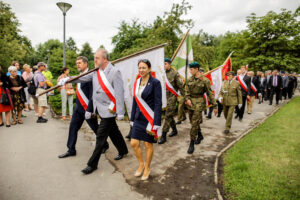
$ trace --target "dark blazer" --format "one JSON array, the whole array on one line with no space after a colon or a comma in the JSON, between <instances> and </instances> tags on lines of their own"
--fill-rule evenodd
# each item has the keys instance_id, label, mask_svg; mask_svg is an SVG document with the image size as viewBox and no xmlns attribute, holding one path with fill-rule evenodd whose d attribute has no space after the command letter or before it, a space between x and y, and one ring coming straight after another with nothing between
<instances>
[{"instance_id":1,"label":"dark blazer","mask_svg":"<svg viewBox=\"0 0 300 200\"><path fill-rule=\"evenodd\" d=\"M149 81L148 82L145 88L142 93L142 98L149 106L154 112L154 125L161 126L162 103L162 89L161 84L159 80L154 78L150 75ZM138 119L143 121L147 121L147 120L142 113L139 108L134 97L133 96L133 101L130 121L137 123L139 123L134 121Z\"/></svg>"},{"instance_id":2,"label":"dark blazer","mask_svg":"<svg viewBox=\"0 0 300 200\"><path fill-rule=\"evenodd\" d=\"M93 94L93 85L91 80L90 82L82 83L81 84L81 89L87 98L88 98L89 102L88 106L86 111L84 109L79 100L77 94L76 95L76 102L74 110L74 112L76 111L84 115L85 113L87 111L92 113L93 111L93 102L92 98Z\"/></svg>"},{"instance_id":3,"label":"dark blazer","mask_svg":"<svg viewBox=\"0 0 300 200\"><path fill-rule=\"evenodd\" d=\"M283 88L283 84L282 77L278 75L277 76L277 87L276 88L282 89ZM272 75L269 80L268 85L268 89L274 89L273 84L273 75Z\"/></svg>"}]
</instances>

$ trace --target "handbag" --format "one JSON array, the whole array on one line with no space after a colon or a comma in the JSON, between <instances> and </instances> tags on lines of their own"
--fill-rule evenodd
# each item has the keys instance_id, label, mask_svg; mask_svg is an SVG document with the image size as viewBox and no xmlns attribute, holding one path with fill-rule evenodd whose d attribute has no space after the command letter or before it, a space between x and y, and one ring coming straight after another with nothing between
<instances>
[{"instance_id":1,"label":"handbag","mask_svg":"<svg viewBox=\"0 0 300 200\"><path fill-rule=\"evenodd\" d=\"M2 94L1 95L0 104L7 105L11 105L11 98L10 94L6 93L8 92L4 93L4 89L2 88L1 87L2 93L1 91Z\"/></svg>"},{"instance_id":2,"label":"handbag","mask_svg":"<svg viewBox=\"0 0 300 200\"><path fill-rule=\"evenodd\" d=\"M72 95L76 94L75 93L75 90L72 88L68 89L66 89L66 92L67 96Z\"/></svg>"}]
</instances>

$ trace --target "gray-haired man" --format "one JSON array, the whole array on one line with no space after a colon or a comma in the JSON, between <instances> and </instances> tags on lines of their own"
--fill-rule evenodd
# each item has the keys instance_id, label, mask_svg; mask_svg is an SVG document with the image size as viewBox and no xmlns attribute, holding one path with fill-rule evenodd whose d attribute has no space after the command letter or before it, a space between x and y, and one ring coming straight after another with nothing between
<instances>
[{"instance_id":1,"label":"gray-haired man","mask_svg":"<svg viewBox=\"0 0 300 200\"><path fill-rule=\"evenodd\" d=\"M102 150L103 149L108 137L108 135L118 150L119 155L114 160L119 160L123 158L128 152L127 146L121 133L120 132L116 123L116 115L119 120L123 120L125 111L124 106L124 95L123 82L121 72L117 69L110 63L109 58L108 52L104 49L100 48L95 52L94 58L95 66L99 67L100 69L94 72L80 78L73 83L80 83L92 81L93 85L93 100L94 112L99 114L101 119L100 124L97 130L96 137L96 145L93 153L87 164L88 166L81 171L85 174L89 174L96 170L98 165ZM62 79L57 85L63 85L68 79Z\"/></svg>"}]
</instances>

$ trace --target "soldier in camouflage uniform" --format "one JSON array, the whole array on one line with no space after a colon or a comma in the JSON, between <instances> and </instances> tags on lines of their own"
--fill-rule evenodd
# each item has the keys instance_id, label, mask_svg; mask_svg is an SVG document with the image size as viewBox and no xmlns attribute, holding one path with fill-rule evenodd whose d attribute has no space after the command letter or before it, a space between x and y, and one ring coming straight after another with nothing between
<instances>
[{"instance_id":1,"label":"soldier in camouflage uniform","mask_svg":"<svg viewBox=\"0 0 300 200\"><path fill-rule=\"evenodd\" d=\"M219 94L219 98L218 99L223 105L224 116L226 120L226 127L224 132L225 134L229 134L232 122L233 113L235 108L238 104L240 108L242 104L242 96L240 84L237 80L233 80L233 72L227 72L226 74L228 80L225 80L223 85Z\"/></svg>"},{"instance_id":2,"label":"soldier in camouflage uniform","mask_svg":"<svg viewBox=\"0 0 300 200\"><path fill-rule=\"evenodd\" d=\"M202 119L202 113L206 108L206 103L203 94L206 93L208 97L209 101L214 109L215 115L217 112L216 106L217 106L216 102L212 93L209 81L205 80L203 75L199 72L200 64L195 62L189 64L189 69L191 76L186 83L185 90L185 102L189 110L189 117L191 125L190 135L191 141L187 153L192 154L194 151L194 144L199 144L203 138L200 127L200 123Z\"/></svg>"},{"instance_id":3,"label":"soldier in camouflage uniform","mask_svg":"<svg viewBox=\"0 0 300 200\"><path fill-rule=\"evenodd\" d=\"M178 134L175 121L174 122L174 117L176 114L176 110L177 96L167 89L166 91L167 99L167 105L165 115L165 119L162 131L162 136L158 143L158 144L162 144L166 142L166 135L169 130L171 126L172 130L172 131L169 136L170 137L176 136ZM166 57L164 64L166 75L167 78L169 82L175 90L176 92L179 91L181 95L184 95L184 92L183 85L178 72L171 67L171 59L167 58Z\"/></svg>"}]
</instances>

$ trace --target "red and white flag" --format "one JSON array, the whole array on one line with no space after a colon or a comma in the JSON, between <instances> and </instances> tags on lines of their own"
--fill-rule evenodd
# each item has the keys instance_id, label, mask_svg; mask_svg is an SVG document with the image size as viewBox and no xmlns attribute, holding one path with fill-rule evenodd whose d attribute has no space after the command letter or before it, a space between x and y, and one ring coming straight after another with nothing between
<instances>
[{"instance_id":1,"label":"red and white flag","mask_svg":"<svg viewBox=\"0 0 300 200\"><path fill-rule=\"evenodd\" d=\"M219 93L221 89L222 83L222 67L218 67L218 69L209 73L204 76L210 80L210 82L212 91L214 91L215 97L216 98L218 98Z\"/></svg>"},{"instance_id":2,"label":"red and white flag","mask_svg":"<svg viewBox=\"0 0 300 200\"><path fill-rule=\"evenodd\" d=\"M227 80L227 78L226 74L229 70L230 72L232 68L231 65L231 59L229 56L228 58L225 62L222 69L222 78L223 76L224 80Z\"/></svg>"}]
</instances>

